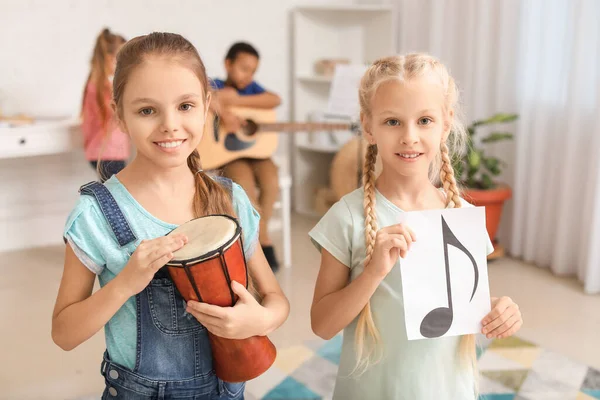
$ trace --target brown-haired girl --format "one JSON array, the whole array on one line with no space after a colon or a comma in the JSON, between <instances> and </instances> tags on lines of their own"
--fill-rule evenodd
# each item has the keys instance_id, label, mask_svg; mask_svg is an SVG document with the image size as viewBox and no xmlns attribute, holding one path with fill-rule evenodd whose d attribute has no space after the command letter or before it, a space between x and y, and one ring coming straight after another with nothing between
<instances>
[{"instance_id":1,"label":"brown-haired girl","mask_svg":"<svg viewBox=\"0 0 600 400\"><path fill-rule=\"evenodd\" d=\"M137 151L132 162L102 185L96 184L83 186L80 200L68 218L64 232L66 247L64 271L53 316L52 340L65 350L73 349L104 327L107 347L102 366L106 387L103 398L142 399L170 398L183 399L243 399L244 383L223 382L215 376L207 330L224 338L242 338L268 334L281 325L288 315L289 306L258 244L259 216L240 186L230 181L210 177L202 171L196 148L201 140L210 100L210 93L204 65L193 45L179 34L153 33L132 39L119 51L113 84L113 108L123 132L129 135ZM196 302L185 303L162 268L187 241L183 235L165 235L188 220L208 214L227 214L236 216L242 226L244 250L250 275L260 298L260 303L241 285L234 282L230 288L240 297L235 306L223 308ZM99 278L101 289L92 294L95 275Z\"/></svg>"},{"instance_id":2,"label":"brown-haired girl","mask_svg":"<svg viewBox=\"0 0 600 400\"><path fill-rule=\"evenodd\" d=\"M98 173L100 180L103 181L123 169L130 155L130 144L129 137L119 129L115 122L113 112L110 105L112 98L112 81L115 68L117 51L125 44L125 39L121 36L112 32L108 29L104 29L97 37L92 56L90 71L84 89L81 113L84 149L86 158Z\"/></svg>"},{"instance_id":3,"label":"brown-haired girl","mask_svg":"<svg viewBox=\"0 0 600 400\"><path fill-rule=\"evenodd\" d=\"M400 213L408 211L472 206L460 197L450 159L463 145L466 133L458 117L458 91L454 81L444 66L434 58L424 53L378 59L364 74L359 89L362 125L368 148L365 161L363 187L345 196L334 205L310 233L312 241L321 252L321 266L316 285L311 312L312 327L316 334L328 340L344 329L343 345L339 371L334 393L335 400L369 399L470 400L477 398L475 367L475 341L473 335L413 341L408 342L404 321L399 258L406 255L413 241L427 239L416 237L409 227L398 223ZM508 298L492 299L492 312L482 320L483 332L489 338L511 336L521 327L522 321L517 305ZM377 180L374 171L378 153L382 162L382 171ZM488 238L488 255L494 248ZM440 180L442 184L442 191L435 186Z\"/></svg>"}]
</instances>

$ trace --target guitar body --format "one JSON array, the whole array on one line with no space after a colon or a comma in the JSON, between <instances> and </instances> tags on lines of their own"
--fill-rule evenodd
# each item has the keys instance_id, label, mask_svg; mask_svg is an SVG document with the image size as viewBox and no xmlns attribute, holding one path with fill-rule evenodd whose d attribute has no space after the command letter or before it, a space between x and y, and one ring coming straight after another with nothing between
<instances>
[{"instance_id":1,"label":"guitar body","mask_svg":"<svg viewBox=\"0 0 600 400\"><path fill-rule=\"evenodd\" d=\"M276 119L276 113L274 109L230 108L234 114L247 121L247 126L242 128L237 132L227 132L214 113L210 111L207 118L204 134L198 148L203 169L208 170L218 169L231 162L243 158L265 159L270 157L276 151L278 143L278 132L256 132L257 126L263 123L273 123Z\"/></svg>"}]
</instances>

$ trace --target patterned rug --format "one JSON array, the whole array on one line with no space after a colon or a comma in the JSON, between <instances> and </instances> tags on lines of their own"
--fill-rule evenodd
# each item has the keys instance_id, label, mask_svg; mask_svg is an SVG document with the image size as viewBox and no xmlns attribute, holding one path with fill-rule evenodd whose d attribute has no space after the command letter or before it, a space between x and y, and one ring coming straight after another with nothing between
<instances>
[{"instance_id":1,"label":"patterned rug","mask_svg":"<svg viewBox=\"0 0 600 400\"><path fill-rule=\"evenodd\" d=\"M520 339L516 338L489 341L484 338L479 338L482 348L478 355L481 373L480 390L480 400L589 400L600 399L600 371L581 364L561 355ZM278 357L273 367L260 377L247 383L246 400L273 400L277 399L296 400L331 399L341 352L342 337L339 335L329 341L313 341L278 351Z\"/></svg>"}]
</instances>

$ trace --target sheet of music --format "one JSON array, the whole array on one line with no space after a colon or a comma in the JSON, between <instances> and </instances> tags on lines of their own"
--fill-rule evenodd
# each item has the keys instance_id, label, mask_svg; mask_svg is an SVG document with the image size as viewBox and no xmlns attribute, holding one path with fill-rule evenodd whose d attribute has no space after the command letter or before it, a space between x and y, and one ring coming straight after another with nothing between
<instances>
[{"instance_id":1,"label":"sheet of music","mask_svg":"<svg viewBox=\"0 0 600 400\"><path fill-rule=\"evenodd\" d=\"M337 65L335 71L330 90L327 111L328 115L340 117L345 117L356 122L359 118L359 111L358 88L362 77L367 68L367 65L353 64L348 65Z\"/></svg>"}]
</instances>

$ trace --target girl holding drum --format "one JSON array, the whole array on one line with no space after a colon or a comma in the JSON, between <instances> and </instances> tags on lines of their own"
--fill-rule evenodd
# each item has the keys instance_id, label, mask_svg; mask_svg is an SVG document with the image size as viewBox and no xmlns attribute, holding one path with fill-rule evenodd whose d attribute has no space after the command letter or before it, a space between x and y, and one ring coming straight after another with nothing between
<instances>
[{"instance_id":1,"label":"girl holding drum","mask_svg":"<svg viewBox=\"0 0 600 400\"><path fill-rule=\"evenodd\" d=\"M215 376L207 330L221 337L239 339L267 335L283 323L289 312L289 305L258 244L259 216L241 187L233 182L209 176L202 171L197 149L203 133L211 96L203 63L194 46L180 35L165 33L154 33L127 41L118 54L113 86L113 108L121 129L128 134L137 150L134 160L121 171L102 184L95 182L82 186L80 199L68 218L64 232L66 247L64 271L53 315L52 338L64 350L72 350L104 327L107 347L101 369L106 382L103 398L143 399L166 398L189 399L243 399L244 382L226 382ZM238 299L234 307L221 307L194 301L184 302L163 267L192 239L184 234L167 234L188 221L212 214L234 215L242 229L243 250L250 280L254 285L259 301L243 285L233 281L229 289ZM96 274L102 287L92 294Z\"/></svg>"}]
</instances>

